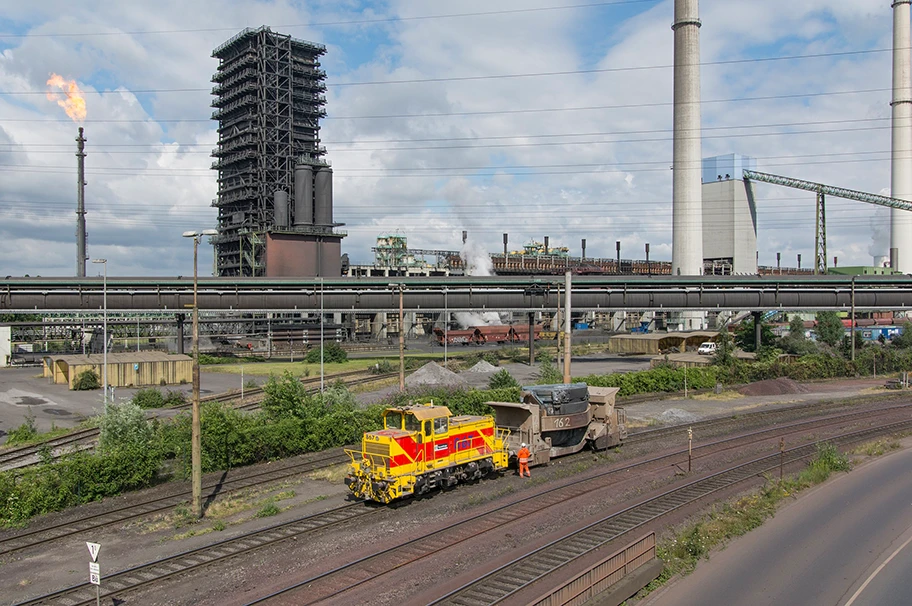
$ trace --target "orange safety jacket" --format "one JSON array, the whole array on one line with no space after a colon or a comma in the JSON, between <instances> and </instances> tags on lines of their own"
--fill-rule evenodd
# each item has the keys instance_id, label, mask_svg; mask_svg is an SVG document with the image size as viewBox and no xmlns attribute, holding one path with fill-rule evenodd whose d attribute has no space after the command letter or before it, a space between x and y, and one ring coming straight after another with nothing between
<instances>
[{"instance_id":1,"label":"orange safety jacket","mask_svg":"<svg viewBox=\"0 0 912 606\"><path fill-rule=\"evenodd\" d=\"M517 454L518 462L521 464L527 464L529 460L530 454L529 450L526 448L521 448Z\"/></svg>"}]
</instances>

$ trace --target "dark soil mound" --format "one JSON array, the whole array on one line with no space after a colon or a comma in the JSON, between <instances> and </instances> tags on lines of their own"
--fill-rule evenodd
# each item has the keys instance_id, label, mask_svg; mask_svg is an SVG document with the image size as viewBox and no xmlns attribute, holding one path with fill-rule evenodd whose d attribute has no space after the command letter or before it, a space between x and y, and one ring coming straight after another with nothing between
<instances>
[{"instance_id":1,"label":"dark soil mound","mask_svg":"<svg viewBox=\"0 0 912 606\"><path fill-rule=\"evenodd\" d=\"M810 389L788 378L779 378L756 382L736 390L740 393L747 396L761 396L780 395L809 393Z\"/></svg>"}]
</instances>

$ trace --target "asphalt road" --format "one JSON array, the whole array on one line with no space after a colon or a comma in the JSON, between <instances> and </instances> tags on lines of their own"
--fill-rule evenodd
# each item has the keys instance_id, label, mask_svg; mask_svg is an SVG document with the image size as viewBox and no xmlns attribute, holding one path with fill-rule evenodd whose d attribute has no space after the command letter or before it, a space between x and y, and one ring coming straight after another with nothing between
<instances>
[{"instance_id":1,"label":"asphalt road","mask_svg":"<svg viewBox=\"0 0 912 606\"><path fill-rule=\"evenodd\" d=\"M798 499L760 527L699 564L694 573L674 583L642 602L640 606L765 606L775 604L813 606L898 606L912 604L912 473L912 449L907 448L871 462L847 474L841 474Z\"/></svg>"}]
</instances>

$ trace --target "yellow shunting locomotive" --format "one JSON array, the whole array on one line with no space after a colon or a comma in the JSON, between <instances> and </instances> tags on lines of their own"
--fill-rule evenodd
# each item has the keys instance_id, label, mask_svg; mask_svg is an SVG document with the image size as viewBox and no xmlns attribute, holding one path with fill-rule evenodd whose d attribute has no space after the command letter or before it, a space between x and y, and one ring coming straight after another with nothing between
<instances>
[{"instance_id":1,"label":"yellow shunting locomotive","mask_svg":"<svg viewBox=\"0 0 912 606\"><path fill-rule=\"evenodd\" d=\"M384 416L384 429L364 434L361 451L347 451L352 460L351 471L344 481L355 496L386 503L405 496L422 494L436 487L452 486L462 481L478 479L495 470L506 469L510 457L505 443L510 432L495 426L494 418L490 416L453 416L447 407L430 405L411 405L386 409Z\"/></svg>"},{"instance_id":2,"label":"yellow shunting locomotive","mask_svg":"<svg viewBox=\"0 0 912 606\"><path fill-rule=\"evenodd\" d=\"M388 408L384 414L384 429L364 434L360 451L347 450L353 463L345 482L355 496L385 503L403 497L424 493L434 488L480 478L491 472L506 469L516 457L522 445L526 445L531 455L530 466L548 464L552 458L575 453L587 448L601 450L622 444L627 435L625 410L615 405L618 388L589 387L584 383L527 386L522 389L520 402L487 402L496 416L453 416L445 406L422 405Z\"/></svg>"}]
</instances>

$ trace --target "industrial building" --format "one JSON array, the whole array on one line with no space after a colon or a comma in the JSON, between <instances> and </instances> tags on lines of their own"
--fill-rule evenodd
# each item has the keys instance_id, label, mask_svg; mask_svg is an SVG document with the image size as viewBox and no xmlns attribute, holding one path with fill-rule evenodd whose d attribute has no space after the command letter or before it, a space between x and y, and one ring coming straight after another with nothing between
<instances>
[{"instance_id":1,"label":"industrial building","mask_svg":"<svg viewBox=\"0 0 912 606\"><path fill-rule=\"evenodd\" d=\"M753 158L735 153L703 159L702 190L702 244L704 263L704 274L715 275L746 274L757 274L757 216L755 203L741 177L744 170L756 170L756 163Z\"/></svg>"},{"instance_id":2,"label":"industrial building","mask_svg":"<svg viewBox=\"0 0 912 606\"><path fill-rule=\"evenodd\" d=\"M341 240L346 234L334 231L332 204L332 171L324 156L327 150L320 146L319 121L325 114L325 71L320 69L319 59L326 51L325 46L277 33L266 27L244 30L215 49L211 55L220 61L214 78L212 119L218 120L219 139L212 168L218 171L218 196L212 203L218 210L218 235L214 237L217 275L227 277L279 277L340 276L341 270Z\"/></svg>"}]
</instances>

